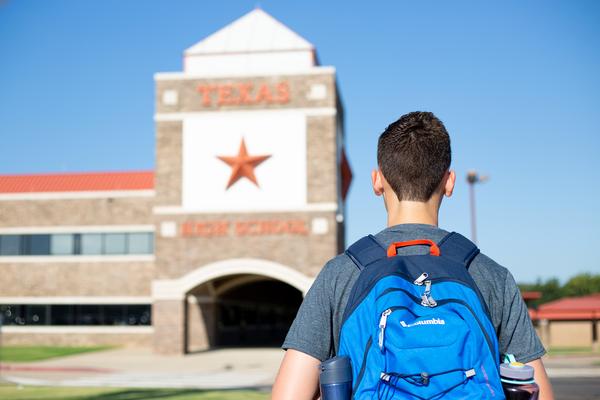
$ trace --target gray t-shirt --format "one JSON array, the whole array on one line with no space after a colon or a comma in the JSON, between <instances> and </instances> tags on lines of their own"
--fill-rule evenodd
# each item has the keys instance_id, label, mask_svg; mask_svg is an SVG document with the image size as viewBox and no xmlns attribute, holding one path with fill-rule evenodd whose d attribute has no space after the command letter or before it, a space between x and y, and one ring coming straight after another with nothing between
<instances>
[{"instance_id":1,"label":"gray t-shirt","mask_svg":"<svg viewBox=\"0 0 600 400\"><path fill-rule=\"evenodd\" d=\"M341 254L329 261L320 272L304 300L282 346L285 349L295 349L323 361L335 355L339 344L339 334L344 311L352 288L359 275L359 270L346 254ZM533 327L525 304L513 277L509 271L481 253L475 257L470 266L469 271L480 291L489 309L499 342L500 354L514 354L517 360L525 363L539 358L546 353ZM420 239L428 239L438 242L449 233L432 225L414 224L403 224L388 228L374 236L385 247L393 242ZM428 250L422 246L399 248L398 253L407 255L422 254Z\"/></svg>"}]
</instances>

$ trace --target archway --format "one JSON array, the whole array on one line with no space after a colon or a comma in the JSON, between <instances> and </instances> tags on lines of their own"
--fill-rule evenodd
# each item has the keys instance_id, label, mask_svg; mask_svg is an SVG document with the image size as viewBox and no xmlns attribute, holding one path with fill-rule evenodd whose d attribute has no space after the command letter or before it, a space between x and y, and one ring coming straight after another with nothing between
<instances>
[{"instance_id":1,"label":"archway","mask_svg":"<svg viewBox=\"0 0 600 400\"><path fill-rule=\"evenodd\" d=\"M188 309L188 351L202 350L207 347L229 347L280 346L291 323L302 301L302 293L297 289L281 281L261 275L241 274L218 278L197 287L189 294ZM208 340L204 340L205 334Z\"/></svg>"},{"instance_id":2,"label":"archway","mask_svg":"<svg viewBox=\"0 0 600 400\"><path fill-rule=\"evenodd\" d=\"M183 352L203 350L220 346L277 346L281 344L289 326L292 321L304 295L314 280L292 268L266 260L252 259L233 259L212 263L199 268L178 279L153 281L153 295L158 318L167 304L182 304L182 340L181 344ZM163 330L161 321L156 321L155 335L157 339L168 332L166 323ZM155 348L161 348L159 343Z\"/></svg>"}]
</instances>

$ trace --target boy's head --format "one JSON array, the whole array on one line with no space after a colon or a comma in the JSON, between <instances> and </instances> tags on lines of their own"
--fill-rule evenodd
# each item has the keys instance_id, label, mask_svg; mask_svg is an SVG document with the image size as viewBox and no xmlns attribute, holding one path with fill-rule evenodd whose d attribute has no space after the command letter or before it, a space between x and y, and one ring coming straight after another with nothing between
<instances>
[{"instance_id":1,"label":"boy's head","mask_svg":"<svg viewBox=\"0 0 600 400\"><path fill-rule=\"evenodd\" d=\"M377 157L380 171L399 201L407 201L428 202L437 191L441 188L442 182L447 180L451 157L450 138L442 122L430 112L411 112L389 125L381 135L378 142ZM452 188L448 192L447 187L442 187L448 196L452 193ZM452 173L452 187L455 178Z\"/></svg>"}]
</instances>

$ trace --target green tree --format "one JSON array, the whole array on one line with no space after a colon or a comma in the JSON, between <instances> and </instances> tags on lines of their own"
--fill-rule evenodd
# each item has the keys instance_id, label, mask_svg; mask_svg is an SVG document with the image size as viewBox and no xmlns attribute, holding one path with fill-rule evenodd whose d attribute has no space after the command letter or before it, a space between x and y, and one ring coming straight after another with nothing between
<instances>
[{"instance_id":1,"label":"green tree","mask_svg":"<svg viewBox=\"0 0 600 400\"><path fill-rule=\"evenodd\" d=\"M570 297L573 296L583 296L595 293L600 293L600 275L593 275L589 273L582 273L584 274L579 274L573 277L565 284L563 288L564 296Z\"/></svg>"},{"instance_id":2,"label":"green tree","mask_svg":"<svg viewBox=\"0 0 600 400\"><path fill-rule=\"evenodd\" d=\"M542 304L565 297L572 297L583 296L596 293L600 293L600 274L583 273L575 276L570 279L562 286L557 278L551 278L545 281L538 279L534 284L519 284L520 291L538 291L542 293L542 297L530 304L535 307Z\"/></svg>"}]
</instances>

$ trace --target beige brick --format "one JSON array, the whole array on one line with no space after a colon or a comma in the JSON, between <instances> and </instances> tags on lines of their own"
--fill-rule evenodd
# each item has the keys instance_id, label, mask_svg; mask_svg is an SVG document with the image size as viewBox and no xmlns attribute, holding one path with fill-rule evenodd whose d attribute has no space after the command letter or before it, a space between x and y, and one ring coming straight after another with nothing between
<instances>
[{"instance_id":1,"label":"beige brick","mask_svg":"<svg viewBox=\"0 0 600 400\"><path fill-rule=\"evenodd\" d=\"M216 79L186 79L160 80L156 81L156 94L155 108L157 113L188 112L226 110L251 110L297 108L330 107L335 107L337 102L335 87L335 75L325 72L323 74L286 76L253 77ZM203 106L203 95L198 91L198 86L209 86L245 83L251 83L255 89L265 84L272 86L282 82L287 82L290 90L289 102L283 104L277 103L269 104L261 103L253 105L226 105L218 106L217 101L213 100L211 106ZM327 88L325 99L310 99L308 95L313 84L322 84ZM163 93L168 90L177 91L179 100L176 105L166 105L162 103Z\"/></svg>"}]
</instances>

